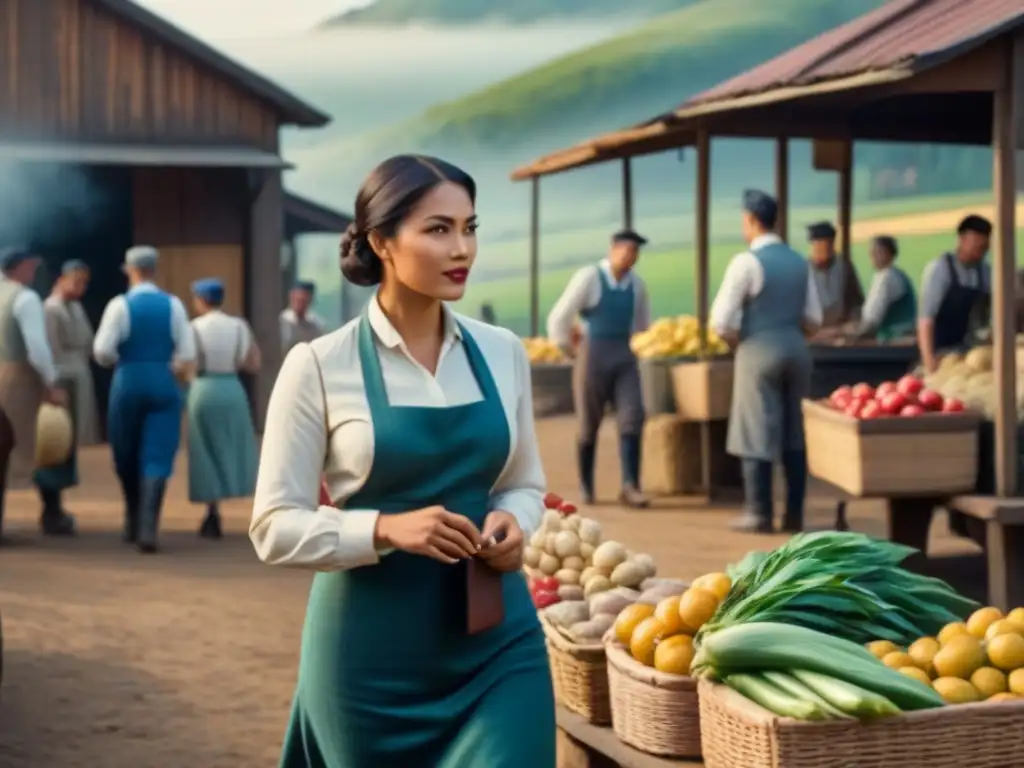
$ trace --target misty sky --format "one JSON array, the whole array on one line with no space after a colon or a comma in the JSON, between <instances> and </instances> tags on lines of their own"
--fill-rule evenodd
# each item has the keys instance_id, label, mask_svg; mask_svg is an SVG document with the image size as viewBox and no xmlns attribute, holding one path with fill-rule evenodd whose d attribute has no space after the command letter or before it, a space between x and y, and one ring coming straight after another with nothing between
<instances>
[{"instance_id":1,"label":"misty sky","mask_svg":"<svg viewBox=\"0 0 1024 768\"><path fill-rule=\"evenodd\" d=\"M191 32L210 40L275 36L307 29L326 18L345 9L368 5L370 0L277 0L135 0L140 4L165 17Z\"/></svg>"}]
</instances>

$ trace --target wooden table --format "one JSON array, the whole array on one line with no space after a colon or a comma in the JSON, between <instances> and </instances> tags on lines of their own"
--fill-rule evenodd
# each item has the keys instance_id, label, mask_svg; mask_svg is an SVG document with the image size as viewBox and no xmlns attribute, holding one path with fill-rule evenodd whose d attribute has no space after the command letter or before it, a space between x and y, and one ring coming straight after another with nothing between
<instances>
[{"instance_id":1,"label":"wooden table","mask_svg":"<svg viewBox=\"0 0 1024 768\"><path fill-rule=\"evenodd\" d=\"M621 742L610 727L594 726L581 717L559 706L556 711L558 754L557 768L680 768L705 766L702 760L671 759L650 755L639 751Z\"/></svg>"}]
</instances>

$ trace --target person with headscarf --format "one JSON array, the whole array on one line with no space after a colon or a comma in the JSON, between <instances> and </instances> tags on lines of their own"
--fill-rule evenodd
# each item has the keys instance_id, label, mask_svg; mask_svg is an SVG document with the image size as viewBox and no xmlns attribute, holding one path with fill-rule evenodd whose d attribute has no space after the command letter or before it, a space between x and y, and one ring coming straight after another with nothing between
<instances>
[{"instance_id":1,"label":"person with headscarf","mask_svg":"<svg viewBox=\"0 0 1024 768\"><path fill-rule=\"evenodd\" d=\"M577 445L582 502L593 504L597 435L608 404L613 401L619 429L621 476L620 503L639 509L649 504L640 489L641 445L645 418L637 359L630 347L631 335L648 329L651 314L649 297L644 281L633 271L642 247L648 240L631 230L622 230L612 236L608 256L598 264L587 266L575 273L547 318L548 337L574 360L573 386L575 409L579 423Z\"/></svg>"},{"instance_id":2,"label":"person with headscarf","mask_svg":"<svg viewBox=\"0 0 1024 768\"><path fill-rule=\"evenodd\" d=\"M196 317L191 324L197 352L197 374L189 388L187 404L188 425L189 497L192 502L206 504L208 510L198 533L205 538L222 538L219 502L225 499L250 496L255 488L257 468L257 454L255 432L249 400L238 373L255 373L260 369L261 355L250 326L244 319L223 312L225 289L221 279L208 278L192 283L193 307Z\"/></svg>"},{"instance_id":3,"label":"person with headscarf","mask_svg":"<svg viewBox=\"0 0 1024 768\"><path fill-rule=\"evenodd\" d=\"M154 284L159 256L158 251L151 246L140 245L127 249L123 268L128 280L129 290L110 301L104 311L93 345L94 357L101 366L115 367L110 393L108 420L108 436L125 503L124 539L144 553L156 553L160 517L168 478L172 475L181 435L182 395L178 379L187 379L194 368L196 355L194 339L186 310L180 299L163 291Z\"/></svg>"},{"instance_id":4,"label":"person with headscarf","mask_svg":"<svg viewBox=\"0 0 1024 768\"><path fill-rule=\"evenodd\" d=\"M59 384L59 378L47 337L42 299L31 287L40 259L26 248L14 247L0 251L0 394L0 525L2 525L6 490L30 486L36 466L35 448L38 412L43 401L65 406L68 397ZM75 533L75 519L61 509L45 503L39 526L45 535L70 535Z\"/></svg>"},{"instance_id":5,"label":"person with headscarf","mask_svg":"<svg viewBox=\"0 0 1024 768\"><path fill-rule=\"evenodd\" d=\"M991 281L990 265L984 260L989 248L992 224L981 216L971 214L962 220L957 229L957 242L954 252L948 252L928 263L923 271L918 323L918 343L924 368L929 371L936 370L939 352L968 345L971 332L989 324Z\"/></svg>"},{"instance_id":6,"label":"person with headscarf","mask_svg":"<svg viewBox=\"0 0 1024 768\"><path fill-rule=\"evenodd\" d=\"M830 222L824 221L808 226L809 254L811 272L821 304L823 315L822 327L826 332L837 331L845 324L856 322L859 318L864 299L863 291L856 271L851 262L838 255L835 250L836 230Z\"/></svg>"},{"instance_id":7,"label":"person with headscarf","mask_svg":"<svg viewBox=\"0 0 1024 768\"><path fill-rule=\"evenodd\" d=\"M806 260L774 234L778 211L776 200L762 191L746 190L743 196L743 231L750 248L731 259L710 311L710 326L735 347L734 383L726 450L741 460L746 511L732 526L735 530L762 533L773 532L773 463L782 460L787 490L783 531L794 532L802 530L807 474L801 401L809 395L812 363L806 339L820 329L823 315L814 277Z\"/></svg>"},{"instance_id":8,"label":"person with headscarf","mask_svg":"<svg viewBox=\"0 0 1024 768\"><path fill-rule=\"evenodd\" d=\"M871 248L870 257L875 270L859 323L854 335L861 338L874 338L882 343L901 337L913 335L916 326L917 304L913 283L904 271L894 264L899 251L896 239L890 236L881 235L874 238Z\"/></svg>"},{"instance_id":9,"label":"person with headscarf","mask_svg":"<svg viewBox=\"0 0 1024 768\"><path fill-rule=\"evenodd\" d=\"M283 357L296 345L302 343L308 343L321 336L326 332L325 325L311 308L316 290L315 284L311 281L297 281L289 293L289 306L280 313L280 331Z\"/></svg>"}]
</instances>

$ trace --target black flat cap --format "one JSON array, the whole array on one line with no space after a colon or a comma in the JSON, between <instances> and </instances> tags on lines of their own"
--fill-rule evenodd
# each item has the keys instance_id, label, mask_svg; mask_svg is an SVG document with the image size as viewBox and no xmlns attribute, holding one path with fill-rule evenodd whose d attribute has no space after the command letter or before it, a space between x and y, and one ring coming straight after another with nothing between
<instances>
[{"instance_id":1,"label":"black flat cap","mask_svg":"<svg viewBox=\"0 0 1024 768\"><path fill-rule=\"evenodd\" d=\"M836 237L836 229L830 222L824 221L809 225L807 229L808 233L808 240L833 239Z\"/></svg>"},{"instance_id":2,"label":"black flat cap","mask_svg":"<svg viewBox=\"0 0 1024 768\"><path fill-rule=\"evenodd\" d=\"M965 217L960 223L957 228L957 234L963 234L966 232L974 232L986 236L990 236L992 231L992 225L990 221L979 215L972 214Z\"/></svg>"},{"instance_id":3,"label":"black flat cap","mask_svg":"<svg viewBox=\"0 0 1024 768\"><path fill-rule=\"evenodd\" d=\"M623 229L614 233L611 239L613 243L620 243L625 242L632 243L638 246L643 246L647 244L648 240L633 230L631 229Z\"/></svg>"},{"instance_id":4,"label":"black flat cap","mask_svg":"<svg viewBox=\"0 0 1024 768\"><path fill-rule=\"evenodd\" d=\"M778 208L776 200L770 195L760 190L748 189L742 193L742 208L751 214L764 226L768 228L774 227L777 219Z\"/></svg>"}]
</instances>

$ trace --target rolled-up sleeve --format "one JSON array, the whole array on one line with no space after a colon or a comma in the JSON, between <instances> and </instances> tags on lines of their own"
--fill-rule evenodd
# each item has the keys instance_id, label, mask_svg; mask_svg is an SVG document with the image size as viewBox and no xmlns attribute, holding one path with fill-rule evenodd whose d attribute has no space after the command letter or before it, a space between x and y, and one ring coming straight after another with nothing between
<instances>
[{"instance_id":1,"label":"rolled-up sleeve","mask_svg":"<svg viewBox=\"0 0 1024 768\"><path fill-rule=\"evenodd\" d=\"M937 316L950 286L949 269L944 265L940 266L939 260L928 263L923 271L921 293L919 304L919 318L924 319L930 319L934 320Z\"/></svg>"},{"instance_id":2,"label":"rolled-up sleeve","mask_svg":"<svg viewBox=\"0 0 1024 768\"><path fill-rule=\"evenodd\" d=\"M377 563L380 559L374 543L378 510L340 509L321 504L319 494L328 441L325 407L320 371L310 345L300 344L292 349L286 357L274 386L268 406L250 532L250 536L258 556L264 563L323 571L340 571Z\"/></svg>"},{"instance_id":3,"label":"rolled-up sleeve","mask_svg":"<svg viewBox=\"0 0 1024 768\"><path fill-rule=\"evenodd\" d=\"M511 354L515 356L516 389L518 401L516 411L517 437L514 450L492 492L489 504L490 510L501 510L513 514L527 538L539 527L544 509L543 497L546 485L535 429L532 395L531 368L525 349L518 339L513 338Z\"/></svg>"},{"instance_id":4,"label":"rolled-up sleeve","mask_svg":"<svg viewBox=\"0 0 1024 768\"><path fill-rule=\"evenodd\" d=\"M589 267L577 271L570 280L565 290L556 303L549 314L547 322L547 337L561 348L570 347L572 328L579 314L588 309L596 302L594 298L597 282L597 267Z\"/></svg>"}]
</instances>

